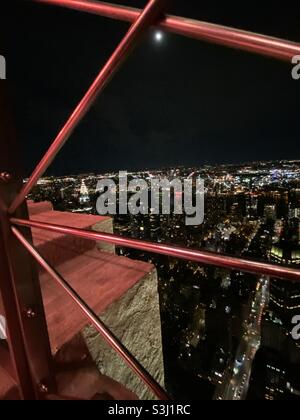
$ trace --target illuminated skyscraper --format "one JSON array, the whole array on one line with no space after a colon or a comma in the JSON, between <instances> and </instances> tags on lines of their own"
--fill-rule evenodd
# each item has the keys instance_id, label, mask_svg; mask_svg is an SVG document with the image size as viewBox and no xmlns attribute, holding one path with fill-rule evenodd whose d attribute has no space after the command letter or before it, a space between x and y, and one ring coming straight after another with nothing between
<instances>
[{"instance_id":1,"label":"illuminated skyscraper","mask_svg":"<svg viewBox=\"0 0 300 420\"><path fill-rule=\"evenodd\" d=\"M80 204L84 204L89 202L90 200L89 193L84 180L82 180L82 182L80 192L80 199L79 197Z\"/></svg>"}]
</instances>

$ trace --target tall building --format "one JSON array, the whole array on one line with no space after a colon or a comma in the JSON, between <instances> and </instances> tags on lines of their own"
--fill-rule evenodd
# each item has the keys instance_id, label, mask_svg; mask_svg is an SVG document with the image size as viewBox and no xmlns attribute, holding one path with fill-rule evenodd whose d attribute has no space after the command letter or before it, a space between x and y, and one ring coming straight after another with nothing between
<instances>
[{"instance_id":1,"label":"tall building","mask_svg":"<svg viewBox=\"0 0 300 420\"><path fill-rule=\"evenodd\" d=\"M289 211L289 218L296 218L300 219L300 208L291 208Z\"/></svg>"},{"instance_id":2,"label":"tall building","mask_svg":"<svg viewBox=\"0 0 300 420\"><path fill-rule=\"evenodd\" d=\"M264 216L265 220L273 220L275 221L277 217L276 208L276 206L274 205L266 205L264 209Z\"/></svg>"},{"instance_id":3,"label":"tall building","mask_svg":"<svg viewBox=\"0 0 300 420\"><path fill-rule=\"evenodd\" d=\"M89 193L84 180L82 180L80 191L80 199L79 197L80 204L84 204L89 202L90 200Z\"/></svg>"},{"instance_id":4,"label":"tall building","mask_svg":"<svg viewBox=\"0 0 300 420\"><path fill-rule=\"evenodd\" d=\"M270 305L283 323L283 324L288 323L287 327L289 330L292 317L300 313L300 287L298 283L286 282L279 280L273 280L271 288ZM300 265L299 227L299 220L294 218L286 222L282 232L281 237L278 243L273 244L270 253L270 261L283 265Z\"/></svg>"}]
</instances>

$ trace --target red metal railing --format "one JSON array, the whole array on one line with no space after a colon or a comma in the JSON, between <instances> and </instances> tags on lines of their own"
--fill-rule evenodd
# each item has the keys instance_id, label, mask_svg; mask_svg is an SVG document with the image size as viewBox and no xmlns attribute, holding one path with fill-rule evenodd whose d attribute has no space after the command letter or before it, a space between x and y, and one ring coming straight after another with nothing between
<instances>
[{"instance_id":1,"label":"red metal railing","mask_svg":"<svg viewBox=\"0 0 300 420\"><path fill-rule=\"evenodd\" d=\"M273 57L277 59L291 61L292 57L300 53L300 45L292 42L268 36L253 33L237 29L176 16L170 16L166 15L158 22L156 26L165 31L199 40L213 43L254 53ZM141 11L135 8L90 0L35 0L39 3L43 3L51 5L64 7L80 11L94 14L118 20L130 22L135 22Z\"/></svg>"},{"instance_id":2,"label":"red metal railing","mask_svg":"<svg viewBox=\"0 0 300 420\"><path fill-rule=\"evenodd\" d=\"M105 233L89 231L83 229L73 228L29 220L24 220L15 218L11 218L11 223L16 225L42 229L49 231L78 237L92 240L105 242L121 246L181 259L192 261L208 265L210 265L261 275L266 275L291 281L300 281L300 270L287 267L283 267L276 265L239 258L213 253L201 250L195 250L168 245L148 242Z\"/></svg>"},{"instance_id":3,"label":"red metal railing","mask_svg":"<svg viewBox=\"0 0 300 420\"><path fill-rule=\"evenodd\" d=\"M292 268L288 268L201 251L134 240L113 235L30 221L20 218L16 212L38 180L45 172L74 130L88 111L93 103L109 82L146 30L152 25L158 25L161 29L197 39L272 57L287 61L295 55L300 54L300 45L292 42L198 21L172 16L163 16L164 6L164 0L150 0L144 10L124 7L101 2L82 0L35 0L39 3L43 3L75 9L133 23L131 27L113 54L90 87L34 171L26 185L15 196L7 211L7 224L10 224L12 233L29 252L34 258L69 295L105 339L154 393L158 398L169 399L166 393L114 336L74 290L37 251L26 238L15 226L34 228L39 228L89 239L99 240L119 245L216 266L258 274L262 274L293 281L300 281L300 271Z\"/></svg>"}]
</instances>

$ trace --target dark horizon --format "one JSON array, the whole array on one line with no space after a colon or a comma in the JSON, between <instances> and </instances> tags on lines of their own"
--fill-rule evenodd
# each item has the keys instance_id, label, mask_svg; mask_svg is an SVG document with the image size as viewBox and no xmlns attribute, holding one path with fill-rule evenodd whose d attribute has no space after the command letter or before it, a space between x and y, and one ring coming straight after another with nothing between
<instances>
[{"instance_id":1,"label":"dark horizon","mask_svg":"<svg viewBox=\"0 0 300 420\"><path fill-rule=\"evenodd\" d=\"M298 132L298 97L300 93L300 82L291 78L292 64L282 62L165 33L162 42L156 43L152 29L101 96L60 153L46 175L94 172L105 172L114 168L133 170L143 168L229 164L256 161L291 160L300 159ZM18 7L3 24L7 26L7 73L14 92L17 132L23 149L26 176L30 174L128 28L125 23L55 7L19 2ZM300 42L299 16L300 9L293 5L252 5L247 7L235 4L217 5L215 1L201 6L198 1L183 2L175 0L168 9L169 13L232 26ZM124 1L120 4L143 7L147 1Z\"/></svg>"},{"instance_id":2,"label":"dark horizon","mask_svg":"<svg viewBox=\"0 0 300 420\"><path fill-rule=\"evenodd\" d=\"M193 165L170 165L159 167L150 167L130 169L130 168L113 168L102 171L92 170L80 172L72 172L64 174L46 173L43 177L59 178L77 176L85 175L89 174L102 175L112 172L128 171L129 172L141 172L154 171L169 170L177 168L182 168L186 169L188 168L195 169L198 167L199 171L207 167L215 168L232 167L243 167L252 166L260 164L268 165L277 164L282 163L280 162L290 163L294 162L300 165L300 160L294 159L279 159L281 160L276 160L244 162L211 164Z\"/></svg>"}]
</instances>

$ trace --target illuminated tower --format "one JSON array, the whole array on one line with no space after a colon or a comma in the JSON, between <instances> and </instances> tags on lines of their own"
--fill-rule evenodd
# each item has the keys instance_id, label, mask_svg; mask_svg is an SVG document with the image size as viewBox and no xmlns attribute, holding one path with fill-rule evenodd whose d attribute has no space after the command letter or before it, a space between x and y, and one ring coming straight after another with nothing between
<instances>
[{"instance_id":1,"label":"illuminated tower","mask_svg":"<svg viewBox=\"0 0 300 420\"><path fill-rule=\"evenodd\" d=\"M82 180L82 182L80 190L80 198L79 200L81 204L84 204L90 201L89 193L84 180Z\"/></svg>"}]
</instances>

